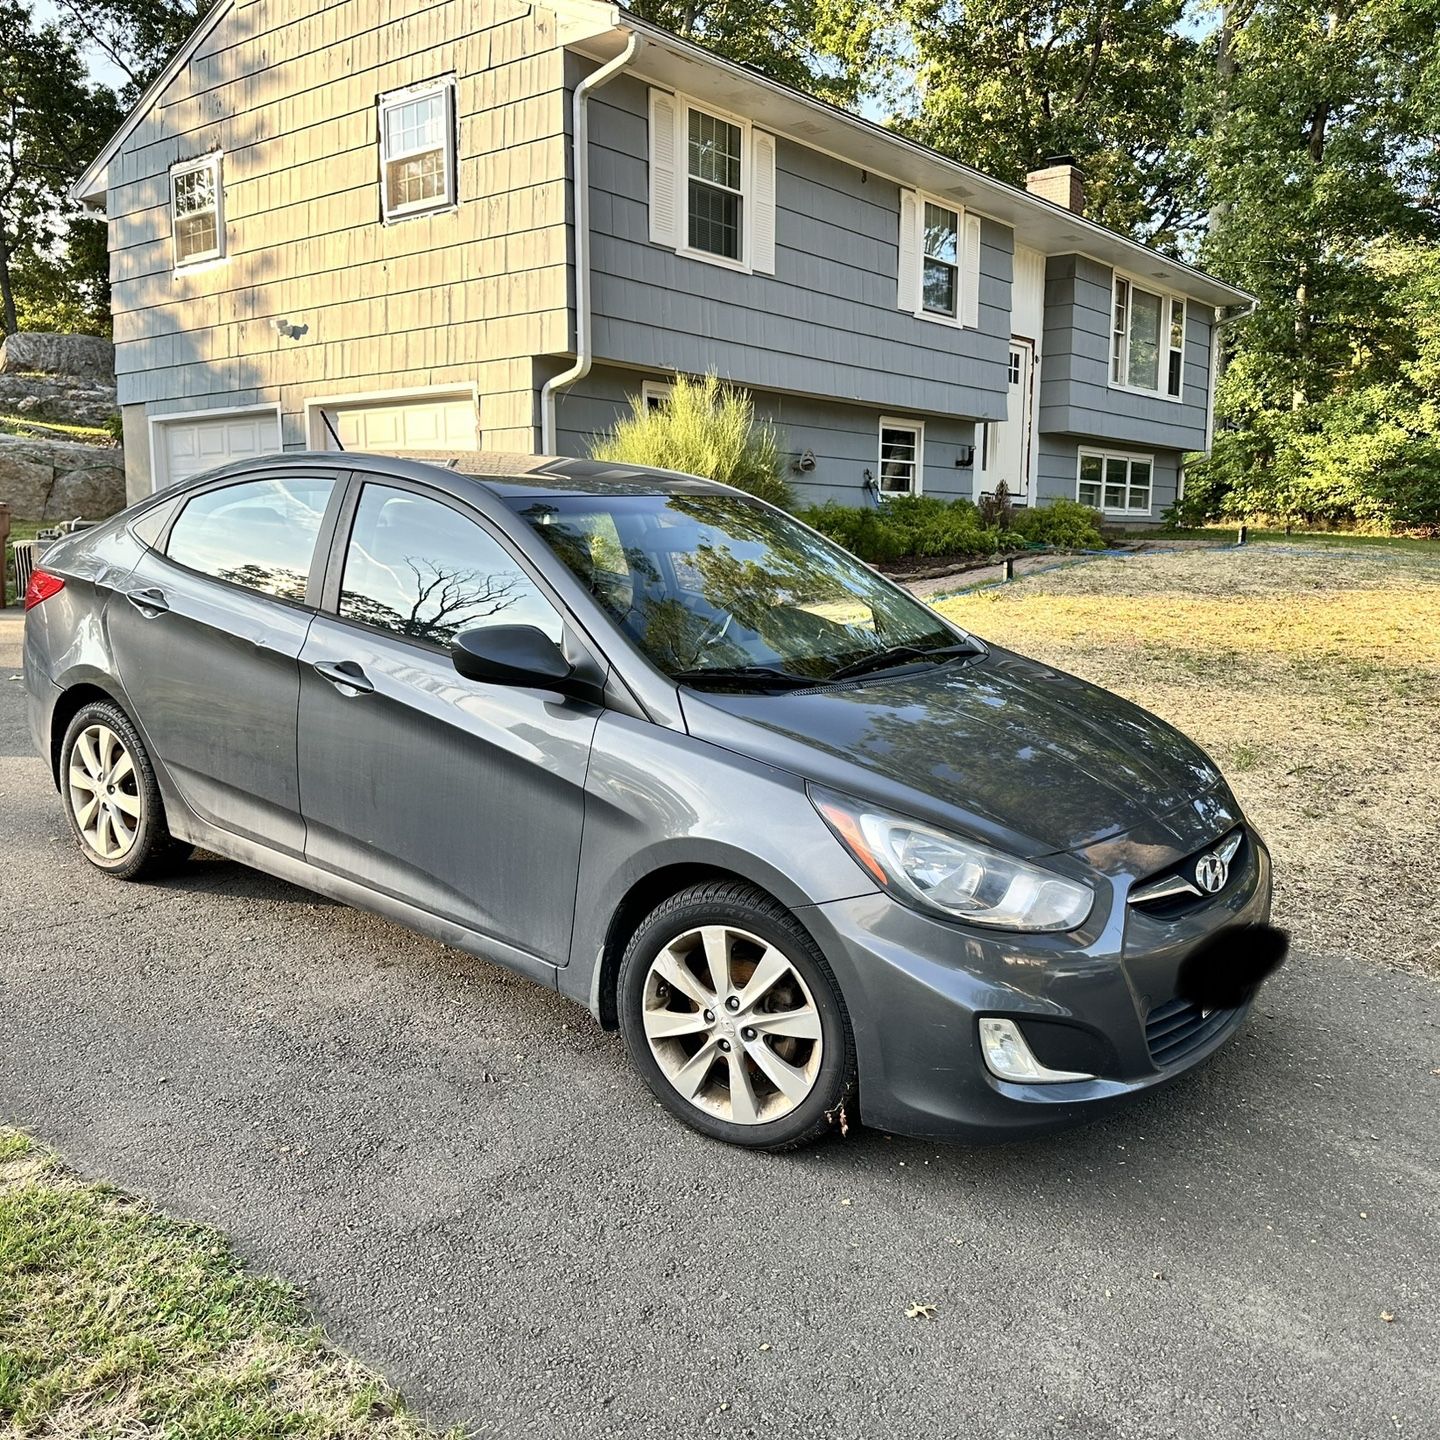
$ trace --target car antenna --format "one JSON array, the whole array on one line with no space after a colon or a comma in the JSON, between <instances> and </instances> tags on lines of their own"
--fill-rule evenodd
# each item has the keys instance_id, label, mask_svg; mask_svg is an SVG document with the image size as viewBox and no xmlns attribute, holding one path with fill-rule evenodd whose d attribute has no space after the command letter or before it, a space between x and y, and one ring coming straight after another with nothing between
<instances>
[{"instance_id":1,"label":"car antenna","mask_svg":"<svg viewBox=\"0 0 1440 1440\"><path fill-rule=\"evenodd\" d=\"M345 448L336 430L328 411L322 409L321 413L326 427L337 451L344 452Z\"/></svg>"}]
</instances>

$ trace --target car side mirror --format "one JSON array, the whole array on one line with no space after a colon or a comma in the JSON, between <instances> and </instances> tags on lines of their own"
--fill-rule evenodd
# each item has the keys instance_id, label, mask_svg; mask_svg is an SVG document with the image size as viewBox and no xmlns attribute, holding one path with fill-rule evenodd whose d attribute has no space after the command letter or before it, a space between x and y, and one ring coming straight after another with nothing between
<instances>
[{"instance_id":1,"label":"car side mirror","mask_svg":"<svg viewBox=\"0 0 1440 1440\"><path fill-rule=\"evenodd\" d=\"M559 688L571 675L572 667L558 644L537 627L525 625L501 625L466 630L456 636L451 647L452 664L459 674L470 680L503 685Z\"/></svg>"}]
</instances>

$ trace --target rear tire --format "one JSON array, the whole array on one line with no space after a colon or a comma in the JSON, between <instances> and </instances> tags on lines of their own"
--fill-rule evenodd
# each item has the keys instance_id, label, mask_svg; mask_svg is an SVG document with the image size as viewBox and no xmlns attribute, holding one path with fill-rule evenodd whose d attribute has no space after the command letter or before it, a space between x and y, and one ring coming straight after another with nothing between
<instances>
[{"instance_id":1,"label":"rear tire","mask_svg":"<svg viewBox=\"0 0 1440 1440\"><path fill-rule=\"evenodd\" d=\"M62 743L59 778L66 817L83 856L98 869L123 880L149 879L171 871L189 855L193 847L170 836L151 760L138 732L123 711L112 702L102 701L85 704L70 721Z\"/></svg>"},{"instance_id":2,"label":"rear tire","mask_svg":"<svg viewBox=\"0 0 1440 1440\"><path fill-rule=\"evenodd\" d=\"M748 1148L782 1151L813 1142L834 1128L847 1129L855 1114L856 1073L851 1025L839 986L814 941L787 908L744 882L714 881L692 887L666 900L639 926L627 947L619 972L619 1021L632 1061L662 1105L706 1136Z\"/></svg>"}]
</instances>

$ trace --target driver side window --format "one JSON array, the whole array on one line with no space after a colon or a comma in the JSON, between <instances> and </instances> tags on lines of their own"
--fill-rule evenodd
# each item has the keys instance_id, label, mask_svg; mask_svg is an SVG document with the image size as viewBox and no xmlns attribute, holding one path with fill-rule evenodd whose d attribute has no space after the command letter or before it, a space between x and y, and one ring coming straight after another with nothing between
<instances>
[{"instance_id":1,"label":"driver side window","mask_svg":"<svg viewBox=\"0 0 1440 1440\"><path fill-rule=\"evenodd\" d=\"M558 643L563 631L561 616L514 559L488 532L447 504L407 490L367 482L362 490L345 556L338 615L410 639L448 647L460 632L490 625L532 625Z\"/></svg>"}]
</instances>

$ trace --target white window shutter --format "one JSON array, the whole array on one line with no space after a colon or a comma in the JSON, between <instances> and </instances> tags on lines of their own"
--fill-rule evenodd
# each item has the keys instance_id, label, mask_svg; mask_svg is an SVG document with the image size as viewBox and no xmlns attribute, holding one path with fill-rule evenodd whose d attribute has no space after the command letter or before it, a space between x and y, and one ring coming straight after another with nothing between
<instances>
[{"instance_id":1,"label":"white window shutter","mask_svg":"<svg viewBox=\"0 0 1440 1440\"><path fill-rule=\"evenodd\" d=\"M774 137L756 129L752 132L751 239L753 270L768 274L775 273L776 187L776 142Z\"/></svg>"},{"instance_id":2,"label":"white window shutter","mask_svg":"<svg viewBox=\"0 0 1440 1440\"><path fill-rule=\"evenodd\" d=\"M680 209L679 106L675 96L652 88L649 97L649 202L650 236L652 242L673 248L677 247Z\"/></svg>"},{"instance_id":3,"label":"white window shutter","mask_svg":"<svg viewBox=\"0 0 1440 1440\"><path fill-rule=\"evenodd\" d=\"M981 222L979 217L966 214L964 218L964 239L961 280L961 322L965 327L976 328L979 322L980 259L981 243Z\"/></svg>"},{"instance_id":4,"label":"white window shutter","mask_svg":"<svg viewBox=\"0 0 1440 1440\"><path fill-rule=\"evenodd\" d=\"M918 314L921 306L921 243L920 200L916 192L902 189L900 193L899 254L898 269L898 309Z\"/></svg>"}]
</instances>

